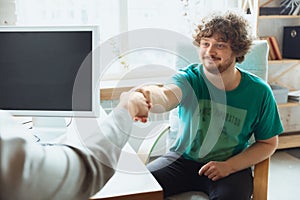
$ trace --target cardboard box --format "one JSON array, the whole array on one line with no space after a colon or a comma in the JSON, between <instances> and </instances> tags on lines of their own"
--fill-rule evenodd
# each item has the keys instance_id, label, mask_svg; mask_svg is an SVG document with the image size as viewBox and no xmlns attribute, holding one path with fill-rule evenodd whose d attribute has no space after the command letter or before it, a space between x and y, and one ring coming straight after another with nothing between
<instances>
[{"instance_id":1,"label":"cardboard box","mask_svg":"<svg viewBox=\"0 0 300 200\"><path fill-rule=\"evenodd\" d=\"M274 96L277 104L280 104L287 103L288 98L288 94L289 90L287 88L277 85L270 85Z\"/></svg>"}]
</instances>

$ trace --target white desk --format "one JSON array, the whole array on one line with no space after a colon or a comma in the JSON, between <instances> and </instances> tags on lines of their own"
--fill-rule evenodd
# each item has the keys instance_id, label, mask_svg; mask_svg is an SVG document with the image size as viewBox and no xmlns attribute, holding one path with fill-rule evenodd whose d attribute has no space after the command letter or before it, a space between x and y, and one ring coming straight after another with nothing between
<instances>
[{"instance_id":1,"label":"white desk","mask_svg":"<svg viewBox=\"0 0 300 200\"><path fill-rule=\"evenodd\" d=\"M103 188L95 195L90 200L117 200L115 199L122 200L163 200L163 194L162 189L155 179L138 157L134 151L129 144L126 144L122 151L116 173L113 176Z\"/></svg>"}]
</instances>

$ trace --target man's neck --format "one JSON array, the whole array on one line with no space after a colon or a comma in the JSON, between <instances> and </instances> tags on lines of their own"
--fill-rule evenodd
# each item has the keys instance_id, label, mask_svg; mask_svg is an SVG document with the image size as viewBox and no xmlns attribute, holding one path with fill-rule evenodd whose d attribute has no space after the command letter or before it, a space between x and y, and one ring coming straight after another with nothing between
<instances>
[{"instance_id":1,"label":"man's neck","mask_svg":"<svg viewBox=\"0 0 300 200\"><path fill-rule=\"evenodd\" d=\"M227 70L223 72L218 74L214 74L209 72L204 68L204 72L208 80L216 87L222 90L229 91L233 90L239 85L241 78L241 74L239 70L234 66L232 68L228 68Z\"/></svg>"}]
</instances>

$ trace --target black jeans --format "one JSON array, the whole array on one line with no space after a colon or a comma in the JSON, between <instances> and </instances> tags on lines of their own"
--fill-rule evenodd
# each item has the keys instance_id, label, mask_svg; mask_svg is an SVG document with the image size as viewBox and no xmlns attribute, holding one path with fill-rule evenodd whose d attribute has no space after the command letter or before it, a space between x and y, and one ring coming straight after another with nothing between
<instances>
[{"instance_id":1,"label":"black jeans","mask_svg":"<svg viewBox=\"0 0 300 200\"><path fill-rule=\"evenodd\" d=\"M165 155L158 158L152 162L147 165L147 167L151 172L163 189L165 198L176 194L191 191L200 191L204 192L208 195L211 200L250 200L253 190L253 180L251 168L246 169L232 174L224 178L215 181L209 180L205 175L199 176L198 173L199 169L203 166L203 164L190 160L184 158L180 156L174 152L170 152Z\"/></svg>"}]
</instances>

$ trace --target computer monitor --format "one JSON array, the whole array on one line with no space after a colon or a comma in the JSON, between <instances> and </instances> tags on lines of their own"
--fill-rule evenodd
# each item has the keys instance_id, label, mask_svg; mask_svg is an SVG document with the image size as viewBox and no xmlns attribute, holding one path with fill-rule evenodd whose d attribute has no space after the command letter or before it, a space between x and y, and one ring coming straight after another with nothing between
<instances>
[{"instance_id":1,"label":"computer monitor","mask_svg":"<svg viewBox=\"0 0 300 200\"><path fill-rule=\"evenodd\" d=\"M97 88L96 71L99 66L98 56L94 52L99 39L97 27L93 26L52 26L42 27L38 26L30 27L22 27L15 26L5 27L3 25L0 29L0 109L9 111L12 114L18 116L32 116L34 128L41 126L65 129L64 117L95 117L99 115L99 88Z\"/></svg>"}]
</instances>

